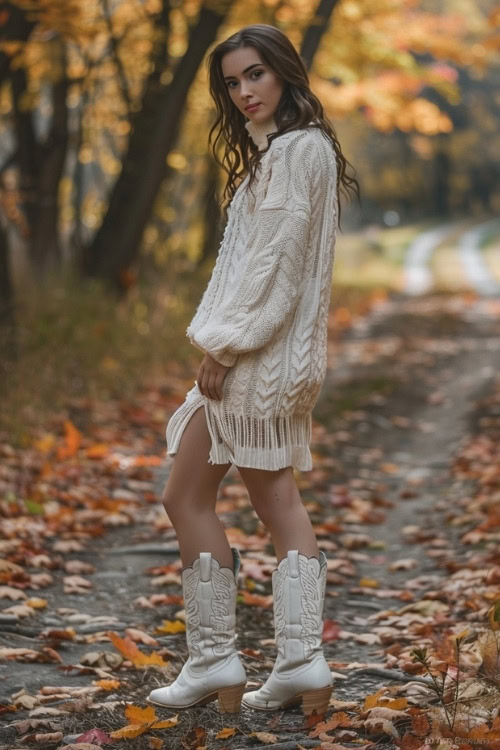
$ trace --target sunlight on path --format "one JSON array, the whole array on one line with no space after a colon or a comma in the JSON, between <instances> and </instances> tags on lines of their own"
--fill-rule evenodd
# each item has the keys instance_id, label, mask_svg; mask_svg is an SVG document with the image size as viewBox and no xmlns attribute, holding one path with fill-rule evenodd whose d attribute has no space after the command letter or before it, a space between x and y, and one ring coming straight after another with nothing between
<instances>
[{"instance_id":1,"label":"sunlight on path","mask_svg":"<svg viewBox=\"0 0 500 750\"><path fill-rule=\"evenodd\" d=\"M431 258L436 248L451 234L464 225L460 222L453 222L428 230L417 236L415 240L410 244L405 261L406 282L402 292L410 295L419 295L429 291L433 284L433 276L429 266Z\"/></svg>"},{"instance_id":2,"label":"sunlight on path","mask_svg":"<svg viewBox=\"0 0 500 750\"><path fill-rule=\"evenodd\" d=\"M468 278L473 287L480 295L484 296L500 294L500 284L492 275L490 270L484 261L480 246L483 237L492 229L500 230L500 219L497 218L478 225L465 232L460 239L459 247L462 262Z\"/></svg>"},{"instance_id":3,"label":"sunlight on path","mask_svg":"<svg viewBox=\"0 0 500 750\"><path fill-rule=\"evenodd\" d=\"M486 253L481 249L481 244L491 231L500 231L500 219L494 218L471 227L464 226L464 221L451 222L420 233L409 246L404 265L405 281L402 291L406 294L415 296L427 293L434 287L441 286L440 279L446 286L450 285L456 291L465 288L470 288L482 296L500 295L500 280L496 279L495 265L492 261L491 252ZM453 234L457 231L462 234L454 241ZM449 238L451 243L446 247L440 247Z\"/></svg>"}]
</instances>

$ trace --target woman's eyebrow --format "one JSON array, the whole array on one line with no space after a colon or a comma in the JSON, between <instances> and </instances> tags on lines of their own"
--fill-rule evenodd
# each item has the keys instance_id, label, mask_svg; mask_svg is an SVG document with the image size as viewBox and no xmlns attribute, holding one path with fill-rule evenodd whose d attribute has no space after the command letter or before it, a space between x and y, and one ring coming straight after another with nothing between
<instances>
[{"instance_id":1,"label":"woman's eyebrow","mask_svg":"<svg viewBox=\"0 0 500 750\"><path fill-rule=\"evenodd\" d=\"M258 65L262 65L262 63L256 63L249 66L242 71L242 73L246 73L248 71L252 68ZM224 80L226 80L230 78L234 78L236 76L224 76Z\"/></svg>"}]
</instances>

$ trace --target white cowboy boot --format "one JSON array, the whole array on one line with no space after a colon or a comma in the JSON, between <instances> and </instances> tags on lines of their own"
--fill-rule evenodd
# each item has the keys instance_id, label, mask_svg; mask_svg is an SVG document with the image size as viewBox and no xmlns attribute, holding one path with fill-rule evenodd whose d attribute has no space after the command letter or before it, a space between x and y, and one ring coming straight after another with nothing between
<instances>
[{"instance_id":1,"label":"white cowboy boot","mask_svg":"<svg viewBox=\"0 0 500 750\"><path fill-rule=\"evenodd\" d=\"M309 558L295 550L290 550L272 574L273 602L277 656L272 672L262 688L244 693L242 702L246 707L270 711L288 707L302 702L303 714L308 715L315 709L319 714L326 711L332 691L333 679L322 650L323 608L326 583L326 554L321 550L318 558Z\"/></svg>"},{"instance_id":2,"label":"white cowboy boot","mask_svg":"<svg viewBox=\"0 0 500 750\"><path fill-rule=\"evenodd\" d=\"M233 570L221 566L210 552L202 552L192 565L182 569L182 582L186 616L186 634L189 656L174 682L168 686L152 690L146 700L151 703L176 710L208 703L218 698L219 711L233 713L239 711L242 696L246 682L246 674L235 646L235 617L238 574L241 562L238 550L231 547L233 558Z\"/></svg>"}]
</instances>

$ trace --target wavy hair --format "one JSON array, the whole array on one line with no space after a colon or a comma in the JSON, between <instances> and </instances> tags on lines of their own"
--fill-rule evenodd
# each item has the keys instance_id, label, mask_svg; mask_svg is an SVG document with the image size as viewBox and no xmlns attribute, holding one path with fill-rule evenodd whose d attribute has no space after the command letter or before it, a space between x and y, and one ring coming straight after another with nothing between
<instances>
[{"instance_id":1,"label":"wavy hair","mask_svg":"<svg viewBox=\"0 0 500 750\"><path fill-rule=\"evenodd\" d=\"M340 228L340 186L344 187L344 193L355 188L359 202L359 185L356 179L346 174L346 165L352 166L343 155L334 129L325 116L322 104L311 90L308 75L302 59L287 36L273 25L255 24L244 27L217 45L208 55L207 62L210 93L215 103L217 117L209 133L209 144L215 130L220 127L212 147L215 161L229 174L222 197L222 203L227 197L227 202L223 209L222 222L227 221L227 209L238 186L237 181L249 173L248 188L253 182L258 164L264 151L259 151L245 127L246 119L232 101L223 77L221 61L226 53L242 47L252 47L257 50L262 60L283 82L283 92L277 108L273 115L279 131L269 135L269 144L281 134L299 128L307 127L313 118L318 123L315 127L320 128L330 140L335 153L338 173L337 196ZM224 138L225 146L222 162L217 156L217 145L220 138Z\"/></svg>"}]
</instances>

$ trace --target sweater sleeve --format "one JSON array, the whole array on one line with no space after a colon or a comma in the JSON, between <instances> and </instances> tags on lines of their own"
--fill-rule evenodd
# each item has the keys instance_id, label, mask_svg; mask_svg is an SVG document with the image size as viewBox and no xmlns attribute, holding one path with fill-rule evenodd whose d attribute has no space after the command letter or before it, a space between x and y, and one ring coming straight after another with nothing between
<instances>
[{"instance_id":1,"label":"sweater sleeve","mask_svg":"<svg viewBox=\"0 0 500 750\"><path fill-rule=\"evenodd\" d=\"M295 311L301 296L311 213L312 162L310 153L315 143L303 133L286 143L276 154L270 167L271 171L264 198L256 213L248 239L247 258L241 275L232 289L228 289L223 303L198 330L187 328L187 335L196 347L207 352L220 363L226 366L234 365L239 354L257 350L267 345Z\"/></svg>"}]
</instances>

